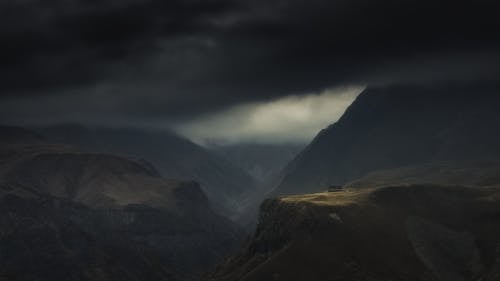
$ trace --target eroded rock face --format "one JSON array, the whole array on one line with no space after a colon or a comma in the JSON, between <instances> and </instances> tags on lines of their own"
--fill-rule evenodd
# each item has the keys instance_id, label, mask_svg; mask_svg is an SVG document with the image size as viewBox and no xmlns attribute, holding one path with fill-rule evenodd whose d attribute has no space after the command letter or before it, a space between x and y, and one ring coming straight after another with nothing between
<instances>
[{"instance_id":1,"label":"eroded rock face","mask_svg":"<svg viewBox=\"0 0 500 281\"><path fill-rule=\"evenodd\" d=\"M356 189L334 192L292 196L266 201L261 208L261 219L253 239L242 253L229 260L212 275L210 280L296 280L341 280L345 281L364 280L446 281L451 280L489 280L498 275L500 232L500 188L472 188L430 185L415 185L411 186Z\"/></svg>"},{"instance_id":2,"label":"eroded rock face","mask_svg":"<svg viewBox=\"0 0 500 281\"><path fill-rule=\"evenodd\" d=\"M173 273L163 269L159 262L155 261L155 257L143 254L137 246L126 245L123 235L113 235L109 230L115 228L119 221L112 225L105 225L107 219L105 213L96 213L83 206L51 197L41 198L25 198L14 195L7 195L0 198L1 207L0 226L0 273L8 280L160 280L175 280Z\"/></svg>"},{"instance_id":3,"label":"eroded rock face","mask_svg":"<svg viewBox=\"0 0 500 281\"><path fill-rule=\"evenodd\" d=\"M74 148L45 144L16 144L1 146L0 151L0 268L0 280L62 280L66 281L93 280L190 280L207 270L227 254L239 241L241 233L231 222L213 212L207 198L197 183L163 179L152 166L143 162L115 155L81 152Z\"/></svg>"}]
</instances>

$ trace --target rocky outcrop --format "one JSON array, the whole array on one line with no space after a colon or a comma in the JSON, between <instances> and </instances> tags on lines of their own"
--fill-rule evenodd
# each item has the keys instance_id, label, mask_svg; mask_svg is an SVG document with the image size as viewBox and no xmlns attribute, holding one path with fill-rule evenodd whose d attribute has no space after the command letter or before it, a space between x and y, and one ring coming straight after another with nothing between
<instances>
[{"instance_id":1,"label":"rocky outcrop","mask_svg":"<svg viewBox=\"0 0 500 281\"><path fill-rule=\"evenodd\" d=\"M500 242L500 188L475 188L429 185L413 185L409 186L354 189L347 189L343 191L283 197L266 201L262 206L259 225L253 238L241 253L226 261L207 280L231 281L236 280L341 280L345 281L364 280L446 281L457 280L489 280L498 273L498 246Z\"/></svg>"},{"instance_id":2,"label":"rocky outcrop","mask_svg":"<svg viewBox=\"0 0 500 281\"><path fill-rule=\"evenodd\" d=\"M119 224L125 225L124 221L131 222L126 219L118 220L112 219L113 224L106 224L109 220L104 212L95 212L81 205L52 197L39 197L33 193L29 198L11 194L0 197L1 208L0 223L0 275L9 280L176 280L174 273L169 271L155 256L144 253L138 245L133 245L118 232Z\"/></svg>"}]
</instances>

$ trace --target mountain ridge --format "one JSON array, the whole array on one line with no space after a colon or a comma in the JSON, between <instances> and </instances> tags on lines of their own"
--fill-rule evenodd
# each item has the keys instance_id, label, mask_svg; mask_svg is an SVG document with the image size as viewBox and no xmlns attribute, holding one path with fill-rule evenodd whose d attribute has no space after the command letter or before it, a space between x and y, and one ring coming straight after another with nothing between
<instances>
[{"instance_id":1,"label":"mountain ridge","mask_svg":"<svg viewBox=\"0 0 500 281\"><path fill-rule=\"evenodd\" d=\"M500 96L495 88L486 87L485 91L472 91L463 89L457 93L453 93L457 88L438 87L434 88L407 86L396 86L381 88L367 88L346 111L339 121L322 130L314 139L284 170L284 178L272 193L276 195L315 192L325 188L330 185L342 185L371 171L439 161L497 160L500 156L500 150L495 144L500 142L500 130L497 125L500 121L500 115L497 109L500 105Z\"/></svg>"},{"instance_id":2,"label":"mountain ridge","mask_svg":"<svg viewBox=\"0 0 500 281\"><path fill-rule=\"evenodd\" d=\"M194 180L200 183L202 188L209 198L215 208L222 214L233 219L238 218L240 203L248 194L255 192L256 184L248 174L225 159L214 154L200 146L167 130L145 130L130 128L112 128L88 127L76 124L63 124L44 128L38 128L37 131L51 141L75 145L93 151L120 154L142 159L153 164L163 177L184 180Z\"/></svg>"},{"instance_id":3,"label":"mountain ridge","mask_svg":"<svg viewBox=\"0 0 500 281\"><path fill-rule=\"evenodd\" d=\"M62 280L66 281L145 280L179 281L190 280L207 270L231 251L239 242L244 233L234 223L214 212L208 199L198 183L164 179L151 164L119 155L82 151L75 147L43 142L29 143L23 142L16 144L13 137L0 148L0 279L6 276L7 280Z\"/></svg>"}]
</instances>

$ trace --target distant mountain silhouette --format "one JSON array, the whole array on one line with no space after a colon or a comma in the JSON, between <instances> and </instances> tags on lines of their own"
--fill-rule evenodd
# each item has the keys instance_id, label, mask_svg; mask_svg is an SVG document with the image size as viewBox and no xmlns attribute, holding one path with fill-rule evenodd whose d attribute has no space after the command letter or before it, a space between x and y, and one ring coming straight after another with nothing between
<instances>
[{"instance_id":1,"label":"distant mountain silhouette","mask_svg":"<svg viewBox=\"0 0 500 281\"><path fill-rule=\"evenodd\" d=\"M0 144L11 143L34 142L43 141L43 137L39 134L31 130L15 126L10 126L0 125Z\"/></svg>"},{"instance_id":2,"label":"distant mountain silhouette","mask_svg":"<svg viewBox=\"0 0 500 281\"><path fill-rule=\"evenodd\" d=\"M483 87L459 86L397 86L366 89L346 111L339 121L320 132L316 137L284 170L284 178L274 191L274 195L315 192L324 189L328 186L343 184L362 176L371 171L441 161L455 162L481 160L500 160L500 92L496 86L487 85Z\"/></svg>"},{"instance_id":3,"label":"distant mountain silhouette","mask_svg":"<svg viewBox=\"0 0 500 281\"><path fill-rule=\"evenodd\" d=\"M241 203L240 214L237 219L241 225L253 229L258 215L258 208L260 204L266 197L269 192L280 182L282 175L282 171L286 164L292 160L305 145L295 144L267 144L243 143L242 144L222 145L209 145L208 148L222 157L227 159L237 166L244 170L255 179L258 185L256 191L245 198Z\"/></svg>"},{"instance_id":4,"label":"distant mountain silhouette","mask_svg":"<svg viewBox=\"0 0 500 281\"><path fill-rule=\"evenodd\" d=\"M64 124L40 129L37 130L49 140L74 145L96 151L121 154L143 159L153 164L163 177L184 180L195 180L199 183L211 202L224 215L234 218L240 211L241 201L255 192L256 182L244 171L229 161L184 138L166 130L147 130L128 128L92 128L74 124Z\"/></svg>"},{"instance_id":5,"label":"distant mountain silhouette","mask_svg":"<svg viewBox=\"0 0 500 281\"><path fill-rule=\"evenodd\" d=\"M289 144L287 143L281 144L240 143L242 144L216 145L209 145L208 148L218 154L227 159L244 170L258 182L265 185L271 183L282 170L305 146L305 144Z\"/></svg>"}]
</instances>

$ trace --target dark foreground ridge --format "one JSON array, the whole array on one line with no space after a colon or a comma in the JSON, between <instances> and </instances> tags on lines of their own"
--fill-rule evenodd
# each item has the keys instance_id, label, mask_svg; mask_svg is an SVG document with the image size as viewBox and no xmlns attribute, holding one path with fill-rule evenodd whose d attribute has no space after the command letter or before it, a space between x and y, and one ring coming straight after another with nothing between
<instances>
[{"instance_id":1,"label":"dark foreground ridge","mask_svg":"<svg viewBox=\"0 0 500 281\"><path fill-rule=\"evenodd\" d=\"M290 280L298 281L321 280L351 281L358 280L407 280L468 281L477 280L492 281L500 279L500 188L471 188L455 186L421 185L388 187L355 189L346 189L342 191L291 196L267 200L262 204L259 224L253 239L240 254L230 259L211 276L209 280L225 281Z\"/></svg>"}]
</instances>

